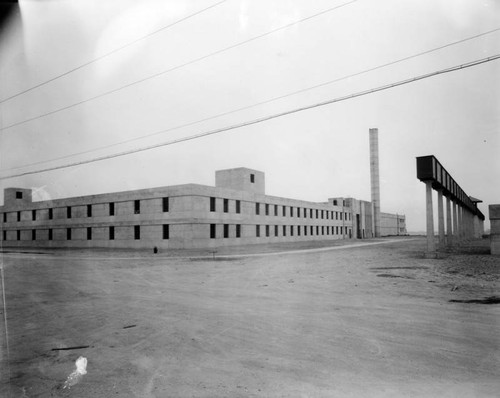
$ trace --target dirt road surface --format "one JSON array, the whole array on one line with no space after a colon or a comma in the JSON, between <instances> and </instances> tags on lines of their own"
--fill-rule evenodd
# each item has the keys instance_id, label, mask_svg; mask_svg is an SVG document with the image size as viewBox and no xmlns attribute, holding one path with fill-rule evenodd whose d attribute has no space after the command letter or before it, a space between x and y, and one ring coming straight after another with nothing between
<instances>
[{"instance_id":1,"label":"dirt road surface","mask_svg":"<svg viewBox=\"0 0 500 398\"><path fill-rule=\"evenodd\" d=\"M424 238L401 238L355 242L355 247L343 242L314 244L261 246L221 250L217 253L195 252L152 253L146 252L3 250L2 261L4 279L7 328L3 333L1 397L498 397L500 393L500 321L499 290L500 258L488 255L487 241L474 241L436 259L423 259ZM70 387L64 384L80 356L87 358L87 372Z\"/></svg>"}]
</instances>

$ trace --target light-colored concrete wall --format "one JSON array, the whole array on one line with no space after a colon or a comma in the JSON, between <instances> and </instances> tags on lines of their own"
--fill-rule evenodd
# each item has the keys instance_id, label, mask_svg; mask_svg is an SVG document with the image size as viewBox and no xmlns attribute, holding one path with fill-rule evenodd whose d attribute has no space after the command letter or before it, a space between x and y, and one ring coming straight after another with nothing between
<instances>
[{"instance_id":1,"label":"light-colored concrete wall","mask_svg":"<svg viewBox=\"0 0 500 398\"><path fill-rule=\"evenodd\" d=\"M404 215L385 213L381 213L381 217L380 221L381 225L381 236L407 235L406 224L406 219Z\"/></svg>"}]
</instances>

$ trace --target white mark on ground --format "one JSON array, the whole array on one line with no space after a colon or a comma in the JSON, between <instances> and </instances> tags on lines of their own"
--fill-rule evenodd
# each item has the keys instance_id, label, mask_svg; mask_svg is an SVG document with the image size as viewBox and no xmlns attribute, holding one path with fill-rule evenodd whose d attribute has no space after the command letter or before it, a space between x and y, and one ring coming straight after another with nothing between
<instances>
[{"instance_id":1,"label":"white mark on ground","mask_svg":"<svg viewBox=\"0 0 500 398\"><path fill-rule=\"evenodd\" d=\"M87 365L87 359L84 357L80 356L76 361L76 368L68 377L63 386L63 389L70 388L78 383L83 377L87 373L86 369Z\"/></svg>"}]
</instances>

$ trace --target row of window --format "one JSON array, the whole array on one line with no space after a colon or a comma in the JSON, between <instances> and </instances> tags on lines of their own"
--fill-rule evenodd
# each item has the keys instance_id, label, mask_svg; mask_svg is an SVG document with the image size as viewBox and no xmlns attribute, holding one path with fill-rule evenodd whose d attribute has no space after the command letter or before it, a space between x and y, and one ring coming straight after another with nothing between
<instances>
[{"instance_id":1,"label":"row of window","mask_svg":"<svg viewBox=\"0 0 500 398\"><path fill-rule=\"evenodd\" d=\"M283 237L296 235L303 236L348 235L351 231L348 227L336 226L326 226L282 225L281 228L277 225L255 225L255 236L259 237L263 236L270 237L272 231L274 237L283 236ZM162 239L170 239L170 228L169 224L162 224ZM210 238L214 240L217 236L217 224L210 224ZM135 241L141 239L141 227L137 225L133 227ZM111 225L108 229L108 240L115 240L115 227ZM229 224L222 224L224 238L229 238ZM87 240L93 240L92 227L86 227L86 236ZM241 228L240 224L235 224L235 238L241 238ZM72 240L72 228L66 228L66 240ZM33 241L37 240L37 229L31 230L31 238ZM48 241L53 240L53 229L48 229L47 237ZM21 240L21 230L16 230L16 240ZM3 240L7 242L7 231L3 230Z\"/></svg>"},{"instance_id":2,"label":"row of window","mask_svg":"<svg viewBox=\"0 0 500 398\"><path fill-rule=\"evenodd\" d=\"M261 207L263 207L263 213L267 216L271 215L271 208L274 216L279 216L279 207L281 207L281 213L283 217L288 217L308 218L308 214L310 219L319 219L344 220L351 221L351 214L347 213L330 210L311 209L291 206L282 206L267 204L262 204L258 202L255 205L255 215L261 215ZM162 200L162 212L169 212L169 198L165 196ZM141 214L141 200L134 200L134 214ZM108 212L109 216L115 216L115 203L112 202L108 204ZM216 197L210 197L210 212L216 212ZM229 213L229 199L223 198L223 213ZM235 200L235 213L241 214L241 200ZM72 219L72 206L66 206L66 219ZM92 217L92 204L87 204L87 217ZM48 208L48 219L53 220L53 208ZM37 221L37 210L32 210L32 220ZM21 211L17 211L17 221L21 222ZM3 213L3 223L7 222L7 213Z\"/></svg>"},{"instance_id":3,"label":"row of window","mask_svg":"<svg viewBox=\"0 0 500 398\"><path fill-rule=\"evenodd\" d=\"M170 239L170 229L169 224L162 224L162 239ZM134 240L141 240L141 230L140 226L133 226L134 236ZM115 227L111 225L108 229L108 236L109 240L115 240ZM86 227L86 236L87 240L92 240L93 235L92 233L93 227ZM72 240L72 228L66 228L66 240ZM31 240L37 240L37 231L40 231L33 228L31 231ZM53 240L53 229L48 229L48 240ZM17 229L16 234L16 240L21 240L21 231ZM3 232L3 240L7 242L7 232L5 229Z\"/></svg>"},{"instance_id":4,"label":"row of window","mask_svg":"<svg viewBox=\"0 0 500 398\"><path fill-rule=\"evenodd\" d=\"M351 220L351 214L329 210L311 209L298 207L273 205L266 203L262 204L256 201L255 206L255 215L261 215L261 207L263 207L263 213L267 216L271 215L271 208L274 216L279 216L279 207L281 207L281 213L283 217L287 217L287 208L289 217L294 217L294 213L297 218L307 218L309 212L309 218L340 220ZM210 197L210 212L216 212L216 197ZM229 199L223 198L223 213L229 213ZM235 213L241 213L241 204L240 200L235 200Z\"/></svg>"},{"instance_id":5,"label":"row of window","mask_svg":"<svg viewBox=\"0 0 500 398\"><path fill-rule=\"evenodd\" d=\"M277 225L272 226L270 225L255 225L255 236L259 237L263 236L270 237L272 232L274 237L283 236L281 237L292 236L310 236L346 235L351 235L352 231L349 227L335 226L324 226L286 225L279 226ZM217 236L217 224L210 224L210 238L214 240ZM229 238L229 224L223 224L223 238ZM235 238L241 238L241 225L237 224L235 226ZM280 233L280 228L281 230L281 236Z\"/></svg>"},{"instance_id":6,"label":"row of window","mask_svg":"<svg viewBox=\"0 0 500 398\"><path fill-rule=\"evenodd\" d=\"M169 198L165 196L162 200L162 212L169 212ZM134 200L134 214L141 214L141 205L140 200ZM115 203L111 202L112 203L108 203L108 212L109 216L115 216ZM66 210L66 218L71 220L72 216L72 207L67 205ZM86 213L87 217L92 217L92 205L88 204L86 207L87 211ZM49 207L48 212L48 219L51 220L53 219L53 209ZM37 210L31 210L32 216L32 220L35 221L37 220ZM21 222L21 211L17 211L17 222ZM7 213L3 213L3 222L6 223L7 221Z\"/></svg>"}]
</instances>

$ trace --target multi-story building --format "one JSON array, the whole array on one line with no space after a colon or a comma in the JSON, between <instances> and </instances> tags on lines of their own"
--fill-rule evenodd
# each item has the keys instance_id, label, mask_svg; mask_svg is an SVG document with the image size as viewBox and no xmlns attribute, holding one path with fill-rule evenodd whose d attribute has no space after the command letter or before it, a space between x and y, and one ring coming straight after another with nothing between
<instances>
[{"instance_id":1,"label":"multi-story building","mask_svg":"<svg viewBox=\"0 0 500 398\"><path fill-rule=\"evenodd\" d=\"M32 201L32 190L19 188L6 188L4 194L4 205L0 208L1 242L4 247L72 247L128 248L199 248L262 243L363 238L369 238L373 236L371 203L350 198L333 198L323 203L318 203L265 195L265 176L263 172L246 168L216 171L216 187L191 184L42 201ZM396 217L397 222L389 221L383 231L387 235L406 234L404 216L382 213L382 220Z\"/></svg>"}]
</instances>

